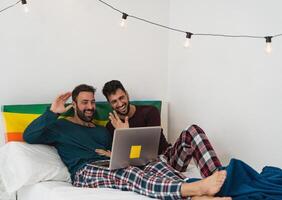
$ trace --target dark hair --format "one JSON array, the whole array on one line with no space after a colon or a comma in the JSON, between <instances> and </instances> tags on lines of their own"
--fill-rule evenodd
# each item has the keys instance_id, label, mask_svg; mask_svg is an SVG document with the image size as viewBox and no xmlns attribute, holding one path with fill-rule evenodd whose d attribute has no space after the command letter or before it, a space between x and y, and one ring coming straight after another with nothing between
<instances>
[{"instance_id":1,"label":"dark hair","mask_svg":"<svg viewBox=\"0 0 282 200\"><path fill-rule=\"evenodd\" d=\"M110 81L105 83L104 87L103 87L102 91L107 100L108 100L108 98L111 94L115 94L118 89L120 89L125 92L126 92L126 91L123 86L121 82L117 80L112 80Z\"/></svg>"},{"instance_id":2,"label":"dark hair","mask_svg":"<svg viewBox=\"0 0 282 200\"><path fill-rule=\"evenodd\" d=\"M76 99L80 92L90 92L94 94L96 90L93 86L88 85L84 84L82 84L77 86L73 89L72 94L72 100L75 101L76 101Z\"/></svg>"}]
</instances>

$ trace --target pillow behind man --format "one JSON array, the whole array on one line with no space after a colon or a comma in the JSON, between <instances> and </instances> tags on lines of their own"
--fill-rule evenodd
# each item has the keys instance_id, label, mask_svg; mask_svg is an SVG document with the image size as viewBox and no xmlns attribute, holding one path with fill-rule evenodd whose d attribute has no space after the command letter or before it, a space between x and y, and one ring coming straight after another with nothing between
<instances>
[{"instance_id":1,"label":"pillow behind man","mask_svg":"<svg viewBox=\"0 0 282 200\"><path fill-rule=\"evenodd\" d=\"M59 181L65 181L70 182L70 175L66 167L61 160L55 148L50 146L44 145L33 145L22 142L10 142L0 148L0 199L6 199L23 186L26 185L30 185L42 181L54 180Z\"/></svg>"}]
</instances>

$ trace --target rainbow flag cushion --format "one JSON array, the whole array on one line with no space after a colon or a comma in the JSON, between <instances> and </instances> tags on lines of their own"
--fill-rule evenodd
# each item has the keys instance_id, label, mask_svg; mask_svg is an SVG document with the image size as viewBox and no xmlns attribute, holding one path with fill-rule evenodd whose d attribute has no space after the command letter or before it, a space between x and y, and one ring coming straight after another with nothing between
<instances>
[{"instance_id":1,"label":"rainbow flag cushion","mask_svg":"<svg viewBox=\"0 0 282 200\"><path fill-rule=\"evenodd\" d=\"M47 108L50 107L50 104L28 104L24 105L3 105L1 111L2 111L4 124L6 142L13 141L24 141L22 136L25 129L32 121L38 117L43 113L44 113ZM108 115L112 110L107 102L96 102L96 110L94 120L94 124L105 126L108 121ZM161 110L161 101L157 100L151 101L132 101L131 103L135 105L151 105L157 107L160 112ZM72 116L73 112L72 108L70 111L60 116L61 117Z\"/></svg>"}]
</instances>

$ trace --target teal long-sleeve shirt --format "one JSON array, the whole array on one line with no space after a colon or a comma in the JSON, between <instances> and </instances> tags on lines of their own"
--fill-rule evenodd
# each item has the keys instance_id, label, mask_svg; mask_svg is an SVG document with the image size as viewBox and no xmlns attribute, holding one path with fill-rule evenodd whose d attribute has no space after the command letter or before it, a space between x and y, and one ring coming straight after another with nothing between
<instances>
[{"instance_id":1,"label":"teal long-sleeve shirt","mask_svg":"<svg viewBox=\"0 0 282 200\"><path fill-rule=\"evenodd\" d=\"M23 137L26 142L33 144L46 144L54 146L57 150L62 160L67 167L71 175L71 179L73 180L74 176L77 171L88 163L99 160L107 159L106 157L98 155L95 151L95 149L99 149L110 150L111 146L111 138L106 128L100 126L92 127L88 127L77 124L74 123L65 119L58 119L57 115L49 110L48 110L37 119L36 119L25 129Z\"/></svg>"}]
</instances>

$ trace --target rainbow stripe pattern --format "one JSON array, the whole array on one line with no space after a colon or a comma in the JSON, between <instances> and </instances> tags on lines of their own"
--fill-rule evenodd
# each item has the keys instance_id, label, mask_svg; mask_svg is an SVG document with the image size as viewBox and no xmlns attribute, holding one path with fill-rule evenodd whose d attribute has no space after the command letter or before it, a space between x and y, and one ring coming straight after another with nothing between
<instances>
[{"instance_id":1,"label":"rainbow stripe pattern","mask_svg":"<svg viewBox=\"0 0 282 200\"><path fill-rule=\"evenodd\" d=\"M50 104L27 104L23 105L2 105L1 109L4 121L4 126L6 142L13 141L24 141L22 136L25 129L31 122L45 112L46 109L52 105ZM108 115L112 110L110 106L107 102L96 102L96 110L94 118L94 124L105 126L108 121ZM153 100L149 101L132 101L131 103L135 105L151 105L157 107L160 112L161 108L161 101L157 100ZM72 109L66 113L63 114L59 117L64 117L73 115L73 111Z\"/></svg>"}]
</instances>

